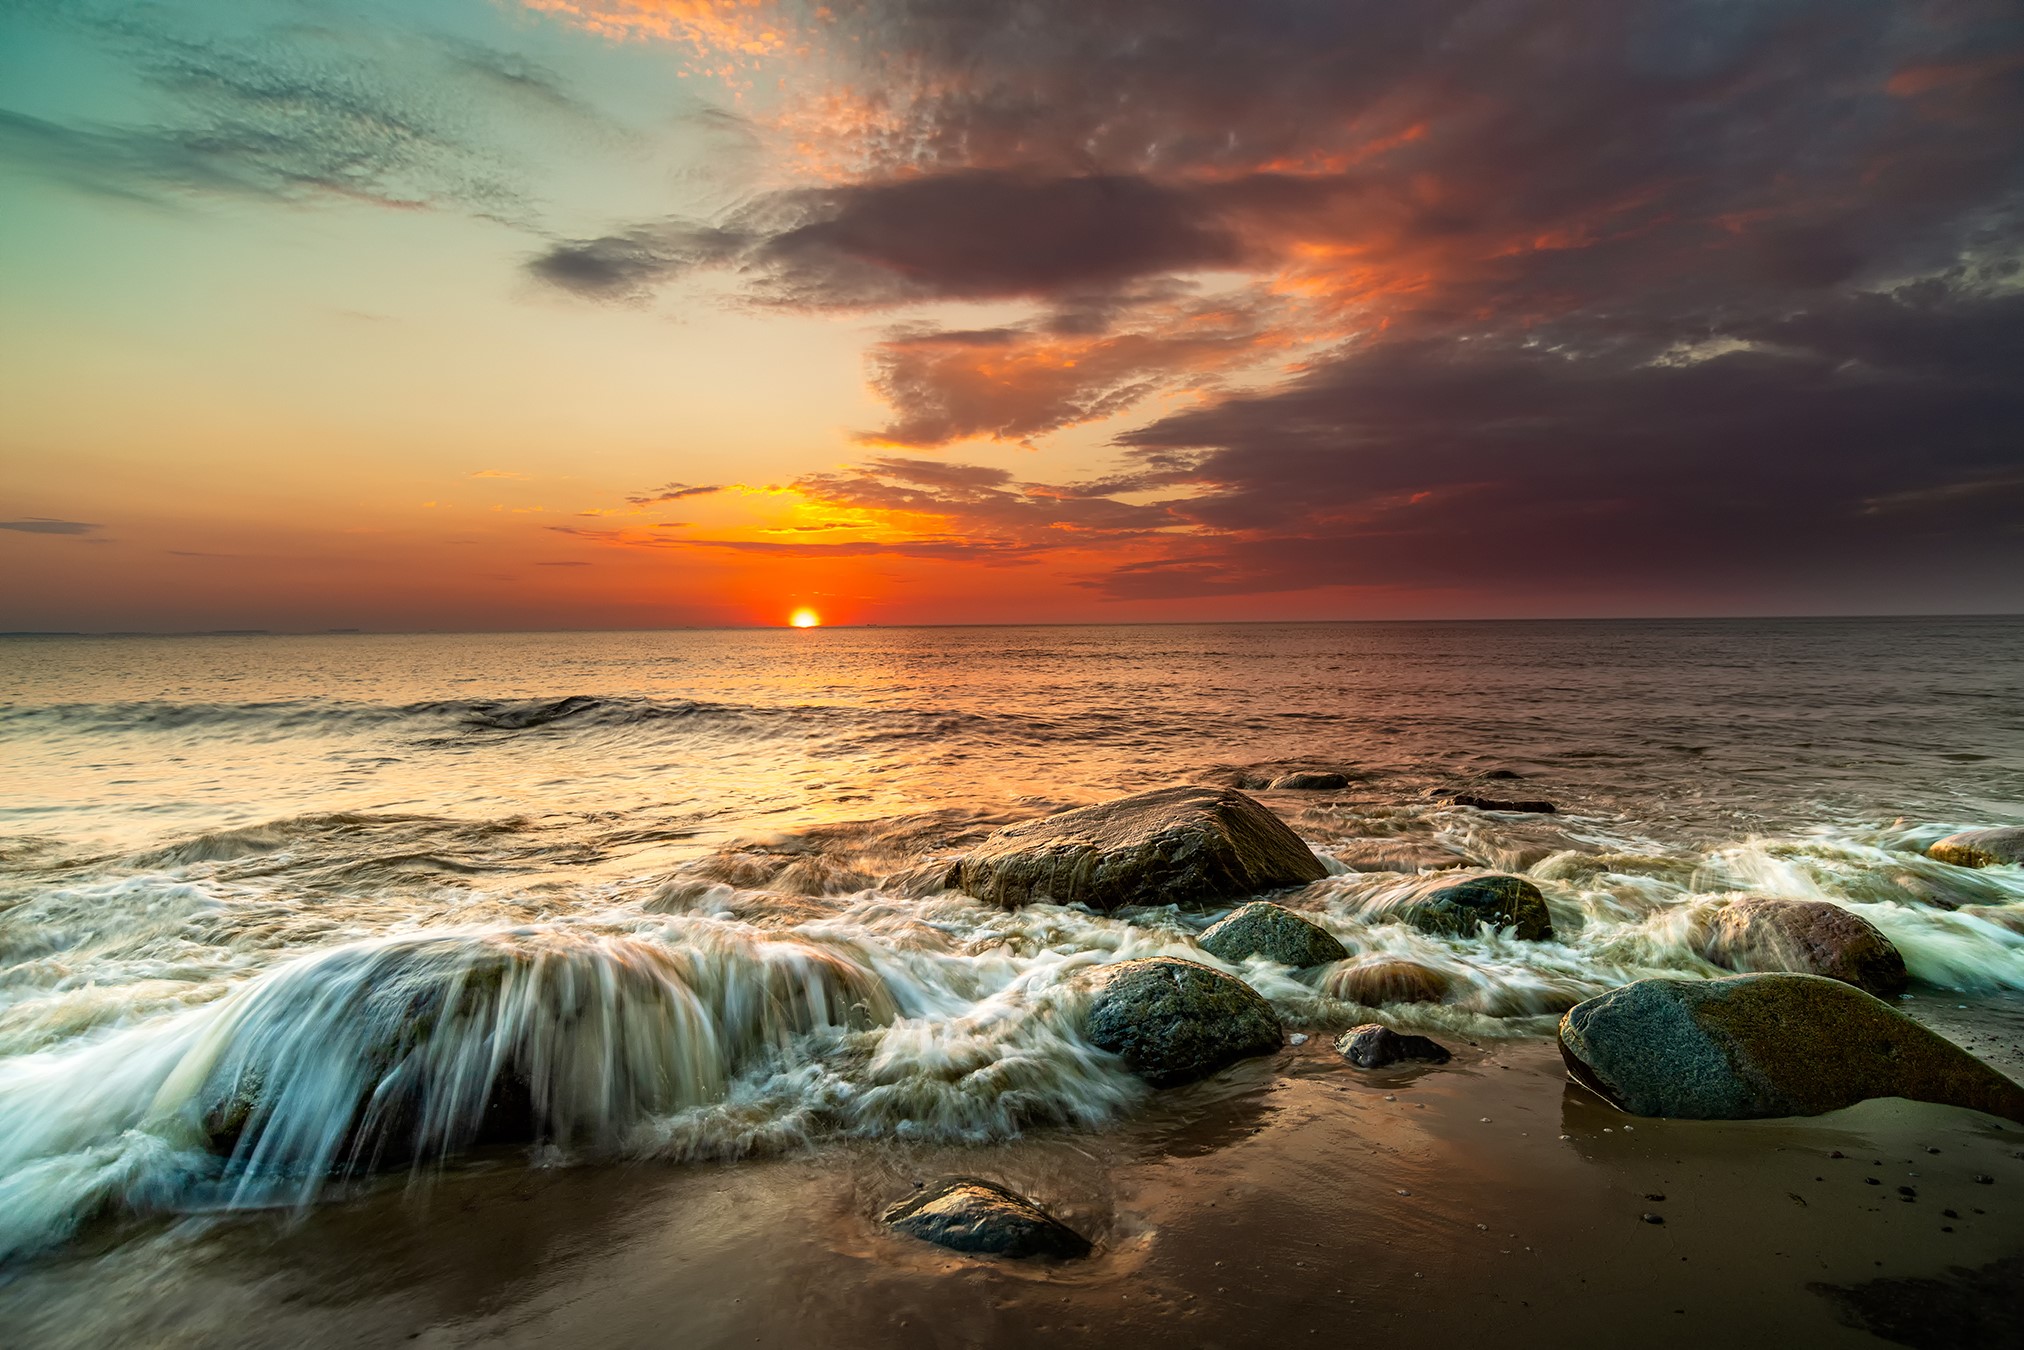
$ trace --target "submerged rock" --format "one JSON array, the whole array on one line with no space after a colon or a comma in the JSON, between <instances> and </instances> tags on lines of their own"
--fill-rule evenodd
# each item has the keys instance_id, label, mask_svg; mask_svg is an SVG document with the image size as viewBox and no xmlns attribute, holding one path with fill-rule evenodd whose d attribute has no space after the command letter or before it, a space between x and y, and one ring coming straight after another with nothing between
<instances>
[{"instance_id":1,"label":"submerged rock","mask_svg":"<svg viewBox=\"0 0 2024 1350\"><path fill-rule=\"evenodd\" d=\"M1474 937L1479 927L1510 928L1522 940L1551 940L1554 929L1542 894L1534 884L1521 877L1491 873L1458 882L1429 883L1384 897L1370 915L1372 921L1396 920L1438 936Z\"/></svg>"},{"instance_id":2,"label":"submerged rock","mask_svg":"<svg viewBox=\"0 0 2024 1350\"><path fill-rule=\"evenodd\" d=\"M988 1182L960 1177L924 1192L888 1209L882 1218L886 1224L913 1237L959 1252L1020 1258L1042 1255L1063 1258L1085 1257L1092 1249L1089 1241L1022 1196Z\"/></svg>"},{"instance_id":3,"label":"submerged rock","mask_svg":"<svg viewBox=\"0 0 2024 1350\"><path fill-rule=\"evenodd\" d=\"M1348 840L1330 847L1331 855L1346 867L1358 872L1393 872L1411 875L1426 871L1449 870L1470 867L1470 859L1436 844L1400 838L1364 838Z\"/></svg>"},{"instance_id":4,"label":"submerged rock","mask_svg":"<svg viewBox=\"0 0 2024 1350\"><path fill-rule=\"evenodd\" d=\"M1359 1026L1342 1033L1335 1041L1335 1050L1354 1065L1363 1068L1377 1068L1404 1061L1446 1063L1452 1056L1447 1049L1429 1038L1416 1035L1401 1035L1379 1024L1373 1023Z\"/></svg>"},{"instance_id":5,"label":"submerged rock","mask_svg":"<svg viewBox=\"0 0 2024 1350\"><path fill-rule=\"evenodd\" d=\"M1926 854L1936 860L1970 868L2024 863L2024 827L2000 827L1962 831L1939 840L1927 847Z\"/></svg>"},{"instance_id":6,"label":"submerged rock","mask_svg":"<svg viewBox=\"0 0 2024 1350\"><path fill-rule=\"evenodd\" d=\"M1818 975L1842 981L1880 998L1893 998L1904 992L1909 980L1902 955L1881 931L1857 914L1828 902L1752 898L1730 902L1718 912L1703 952L1709 961L1728 969L1746 973L1785 972Z\"/></svg>"},{"instance_id":7,"label":"submerged rock","mask_svg":"<svg viewBox=\"0 0 2024 1350\"><path fill-rule=\"evenodd\" d=\"M1874 1097L1898 1097L1961 1106L2024 1122L2024 1089L1965 1051L1864 992L1840 981L1806 974L1747 974L1710 981L1647 978L1574 1006L1562 1019L1558 1039L1571 1076L1630 1114L1698 1119L1738 1119L1822 1114Z\"/></svg>"},{"instance_id":8,"label":"submerged rock","mask_svg":"<svg viewBox=\"0 0 2024 1350\"><path fill-rule=\"evenodd\" d=\"M1122 1057L1133 1071L1156 1087L1175 1086L1206 1077L1242 1059L1277 1051L1283 1043L1283 1029L1270 1004L1241 980L1194 962L1163 957L1130 960L1099 968L1088 977L1095 991L1085 1026L1091 1042Z\"/></svg>"},{"instance_id":9,"label":"submerged rock","mask_svg":"<svg viewBox=\"0 0 2024 1350\"><path fill-rule=\"evenodd\" d=\"M1468 807L1485 811L1543 814L1554 814L1557 809L1554 803L1542 799L1512 800L1485 797L1452 789L1439 789L1430 794L1452 805Z\"/></svg>"},{"instance_id":10,"label":"submerged rock","mask_svg":"<svg viewBox=\"0 0 2024 1350\"><path fill-rule=\"evenodd\" d=\"M1338 772L1316 771L1294 771L1280 776L1270 781L1269 788L1277 790L1332 790L1346 788L1349 782L1347 776Z\"/></svg>"},{"instance_id":11,"label":"submerged rock","mask_svg":"<svg viewBox=\"0 0 2024 1350\"><path fill-rule=\"evenodd\" d=\"M1372 1007L1388 1004L1441 1002L1452 986L1450 978L1439 970L1403 959L1385 958L1360 963L1329 972L1323 991L1332 997Z\"/></svg>"},{"instance_id":12,"label":"submerged rock","mask_svg":"<svg viewBox=\"0 0 2024 1350\"><path fill-rule=\"evenodd\" d=\"M1202 933L1197 945L1224 961L1236 964L1253 955L1261 955L1272 961L1297 968L1322 965L1345 959L1349 954L1339 941L1325 930L1281 906L1261 901L1244 905Z\"/></svg>"},{"instance_id":13,"label":"submerged rock","mask_svg":"<svg viewBox=\"0 0 2024 1350\"><path fill-rule=\"evenodd\" d=\"M1310 849L1267 808L1236 790L1191 786L1159 790L1026 821L998 830L958 863L957 882L967 894L1008 907L1034 902L1082 903L1105 911L1129 905L1203 904L1320 879L1327 871Z\"/></svg>"}]
</instances>

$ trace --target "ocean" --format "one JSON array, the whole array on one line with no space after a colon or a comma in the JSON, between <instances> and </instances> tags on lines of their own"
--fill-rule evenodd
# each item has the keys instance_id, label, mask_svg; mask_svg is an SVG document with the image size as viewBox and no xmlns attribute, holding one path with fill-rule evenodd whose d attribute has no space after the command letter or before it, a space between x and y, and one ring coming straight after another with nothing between
<instances>
[{"instance_id":1,"label":"ocean","mask_svg":"<svg viewBox=\"0 0 2024 1350\"><path fill-rule=\"evenodd\" d=\"M1097 964L1161 952L1209 961L1192 939L1221 913L1170 906L1105 915L1045 904L1009 912L907 879L1006 822L1168 784L1200 781L1252 790L1314 848L1331 874L1293 895L1361 961L1399 959L1438 973L1441 1001L1372 1008L1330 971L1232 967L1313 1041L1375 1016L1497 1055L1557 1093L1551 1031L1571 1004L1646 975L1719 976L1703 954L1706 914L1738 893L1829 900L1868 918L1902 950L1914 984L1906 1005L2015 1075L2024 967L2024 872L1931 862L1921 849L1957 828L2024 822L2024 618L1048 627L0 639L0 1237L13 1315L53 1343L88 1327L82 1255L158 1284L266 1222L296 1233L363 1205L390 1225L385 1175L451 1186L570 1174L589 1187L637 1166L767 1177L880 1148L989 1159L1012 1147L1088 1150L1160 1126L1163 1150L1190 1129L1186 1092L1156 1095L1075 1032L1073 976ZM1372 899L1437 865L1521 872L1545 893L1557 939L1445 938L1364 919ZM509 1058L551 1125L533 1151L484 1143ZM1552 815L1457 807L1440 790L1554 802ZM1343 773L1347 787L1307 792L1263 786L1297 767Z\"/></svg>"}]
</instances>

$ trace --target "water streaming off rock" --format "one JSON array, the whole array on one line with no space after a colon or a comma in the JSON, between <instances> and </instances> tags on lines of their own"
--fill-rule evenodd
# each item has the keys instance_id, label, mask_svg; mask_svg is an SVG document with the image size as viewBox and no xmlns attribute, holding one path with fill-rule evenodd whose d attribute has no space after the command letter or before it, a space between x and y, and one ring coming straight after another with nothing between
<instances>
[{"instance_id":1,"label":"water streaming off rock","mask_svg":"<svg viewBox=\"0 0 2024 1350\"><path fill-rule=\"evenodd\" d=\"M1736 894L1827 900L1866 916L1902 950L1918 996L2024 988L2024 878L2014 866L1974 871L1926 860L1921 848L1949 830L2024 816L2024 621L1956 620L1586 624L1344 625L212 639L14 639L0 652L0 1248L33 1253L99 1216L309 1202L346 1176L510 1146L546 1163L615 1156L732 1157L838 1137L1000 1138L1042 1123L1094 1128L1139 1108L1148 1089L1081 1037L1078 970L1159 952L1215 963L1192 939L1222 911L997 909L938 887L947 861L1001 822L1178 781L1251 785L1328 863L1330 875L1289 897L1344 943L1347 961L1302 973L1255 959L1234 967L1294 1025L1324 1030L1368 1018L1477 1035L1542 1035L1569 1004L1644 974L1722 974L1704 958L1712 912ZM1423 867L1522 873L1545 893L1555 940L1438 936L1382 919ZM1556 815L1485 812L1429 797L1439 787L1558 803ZM1316 792L1257 789L1282 768L1340 770L1349 786Z\"/></svg>"}]
</instances>

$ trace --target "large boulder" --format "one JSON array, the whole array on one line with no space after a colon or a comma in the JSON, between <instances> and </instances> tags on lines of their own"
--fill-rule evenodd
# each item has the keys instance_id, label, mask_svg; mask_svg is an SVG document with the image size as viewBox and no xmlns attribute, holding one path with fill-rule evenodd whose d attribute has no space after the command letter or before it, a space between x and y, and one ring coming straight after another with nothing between
<instances>
[{"instance_id":1,"label":"large boulder","mask_svg":"<svg viewBox=\"0 0 2024 1350\"><path fill-rule=\"evenodd\" d=\"M1192 786L1159 790L1026 821L1000 829L961 860L956 873L959 887L968 894L1009 908L1029 902L1081 903L1104 911L1130 905L1205 904L1321 879L1327 871L1309 848L1267 808L1233 789Z\"/></svg>"},{"instance_id":2,"label":"large boulder","mask_svg":"<svg viewBox=\"0 0 2024 1350\"><path fill-rule=\"evenodd\" d=\"M896 1204L884 1214L883 1221L900 1232L957 1252L1020 1258L1041 1255L1063 1258L1082 1257L1091 1251L1090 1242L1024 1197L988 1182L965 1178L953 1180Z\"/></svg>"},{"instance_id":3,"label":"large boulder","mask_svg":"<svg viewBox=\"0 0 2024 1350\"><path fill-rule=\"evenodd\" d=\"M1843 981L1880 998L1894 998L1904 992L1909 980L1902 954L1880 930L1857 914L1828 902L1752 898L1730 902L1717 913L1703 950L1708 960L1727 969L1747 973L1782 972L1812 974Z\"/></svg>"},{"instance_id":4,"label":"large boulder","mask_svg":"<svg viewBox=\"0 0 2024 1350\"><path fill-rule=\"evenodd\" d=\"M1551 940L1554 932L1542 892L1525 878L1503 874L1485 874L1460 881L1430 880L1378 896L1366 915L1372 922L1399 921L1438 936L1473 937L1481 926L1510 929L1522 940Z\"/></svg>"},{"instance_id":5,"label":"large boulder","mask_svg":"<svg viewBox=\"0 0 2024 1350\"><path fill-rule=\"evenodd\" d=\"M1339 1036L1334 1043L1336 1051L1352 1064L1362 1068L1379 1068L1405 1061L1446 1063L1452 1054L1438 1043L1424 1036L1399 1034L1379 1024L1371 1023L1352 1028Z\"/></svg>"},{"instance_id":6,"label":"large boulder","mask_svg":"<svg viewBox=\"0 0 2024 1350\"><path fill-rule=\"evenodd\" d=\"M1875 998L1837 980L1805 974L1750 974L1712 980L1646 979L1583 1002L1564 1014L1558 1036L1571 1077L1633 1115L1703 1119L1738 1119L1821 1114L1873 1097L1898 1097L1961 1106L2024 1122L2024 1089L1986 1064Z\"/></svg>"},{"instance_id":7,"label":"large boulder","mask_svg":"<svg viewBox=\"0 0 2024 1350\"><path fill-rule=\"evenodd\" d=\"M1130 960L1099 968L1088 977L1094 992L1085 1026L1087 1037L1099 1047L1120 1055L1131 1069L1155 1087L1177 1086L1212 1074L1244 1058L1275 1052L1283 1044L1283 1029L1270 1004L1241 980L1194 962L1165 957Z\"/></svg>"},{"instance_id":8,"label":"large boulder","mask_svg":"<svg viewBox=\"0 0 2024 1350\"><path fill-rule=\"evenodd\" d=\"M1971 868L2024 863L2024 827L2001 827L1963 831L1938 840L1927 848L1927 855L1937 860Z\"/></svg>"},{"instance_id":9,"label":"large boulder","mask_svg":"<svg viewBox=\"0 0 2024 1350\"><path fill-rule=\"evenodd\" d=\"M1327 964L1347 958L1349 953L1336 938L1323 929L1279 905L1258 900L1241 907L1202 933L1197 945L1226 962L1236 964L1256 954L1278 963L1298 968Z\"/></svg>"}]
</instances>

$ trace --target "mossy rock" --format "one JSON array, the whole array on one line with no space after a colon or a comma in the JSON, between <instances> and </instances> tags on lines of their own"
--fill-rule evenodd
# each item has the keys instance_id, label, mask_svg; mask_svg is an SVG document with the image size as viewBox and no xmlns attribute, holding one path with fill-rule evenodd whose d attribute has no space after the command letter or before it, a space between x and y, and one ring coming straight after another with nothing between
<instances>
[{"instance_id":1,"label":"mossy rock","mask_svg":"<svg viewBox=\"0 0 2024 1350\"><path fill-rule=\"evenodd\" d=\"M1099 968L1087 977L1094 991L1085 1026L1087 1037L1099 1047L1120 1055L1131 1070L1156 1087L1176 1086L1208 1076L1245 1058L1275 1052L1283 1045L1283 1029L1270 1004L1241 980L1194 962L1162 957L1131 960Z\"/></svg>"},{"instance_id":2,"label":"mossy rock","mask_svg":"<svg viewBox=\"0 0 2024 1350\"><path fill-rule=\"evenodd\" d=\"M1332 934L1283 907L1266 901L1247 903L1202 933L1197 945L1222 960L1235 965L1256 954L1288 967L1303 968L1332 963L1346 958L1349 953Z\"/></svg>"},{"instance_id":3,"label":"mossy rock","mask_svg":"<svg viewBox=\"0 0 2024 1350\"><path fill-rule=\"evenodd\" d=\"M954 875L960 888L972 896L1010 908L1031 902L1080 903L1102 911L1131 905L1210 904L1321 879L1327 871L1310 849L1266 807L1234 789L1178 786L1017 823L997 831L961 860Z\"/></svg>"},{"instance_id":4,"label":"mossy rock","mask_svg":"<svg viewBox=\"0 0 2024 1350\"><path fill-rule=\"evenodd\" d=\"M1481 927L1510 930L1522 940L1550 940L1554 933L1544 897L1535 884L1521 877L1503 874L1486 874L1459 881L1427 882L1391 897L1372 918L1378 920L1392 918L1436 936L1473 937Z\"/></svg>"},{"instance_id":5,"label":"mossy rock","mask_svg":"<svg viewBox=\"0 0 2024 1350\"><path fill-rule=\"evenodd\" d=\"M2024 1088L1917 1022L1849 984L1819 976L1799 974L1748 974L1712 980L1651 979L1635 982L1579 1004L1563 1016L1558 1036L1571 1077L1633 1115L1698 1119L1741 1119L1822 1114L1875 1097L1899 1097L1964 1107L2024 1122Z\"/></svg>"}]
</instances>

